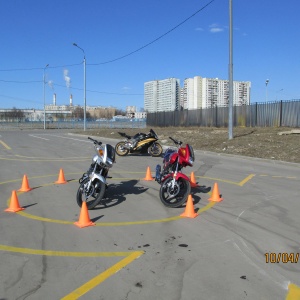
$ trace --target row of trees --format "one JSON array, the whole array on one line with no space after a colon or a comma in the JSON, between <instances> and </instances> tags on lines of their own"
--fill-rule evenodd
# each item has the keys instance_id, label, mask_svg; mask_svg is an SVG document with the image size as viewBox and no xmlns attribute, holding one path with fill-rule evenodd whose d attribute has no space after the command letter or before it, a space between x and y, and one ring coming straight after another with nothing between
<instances>
[{"instance_id":1,"label":"row of trees","mask_svg":"<svg viewBox=\"0 0 300 300\"><path fill-rule=\"evenodd\" d=\"M110 110L104 109L96 112L95 111L92 115L89 111L86 111L86 117L88 120L99 119L99 118L110 119L114 116L117 115L126 115L126 112L120 109L112 109ZM21 110L14 107L12 110L4 111L5 112L0 112L0 120L3 121L24 121L28 116L25 115L24 111ZM81 119L82 121L84 118L84 109L81 107L76 107L67 117L62 113L64 112L53 114L50 115L52 116L47 115L47 119L56 120L68 119L77 120Z\"/></svg>"},{"instance_id":2,"label":"row of trees","mask_svg":"<svg viewBox=\"0 0 300 300\"><path fill-rule=\"evenodd\" d=\"M93 111L93 114L92 114L88 111L86 111L86 118L89 119L101 119L99 118L108 119L112 119L113 116L117 115L121 115L125 116L126 114L126 112L120 109L99 109L101 110ZM76 107L72 112L72 114L71 118L74 119L83 119L84 117L84 111L82 107Z\"/></svg>"},{"instance_id":3,"label":"row of trees","mask_svg":"<svg viewBox=\"0 0 300 300\"><path fill-rule=\"evenodd\" d=\"M20 120L24 119L25 116L23 111L14 107L11 111L0 112L0 119L2 120L11 119Z\"/></svg>"}]
</instances>

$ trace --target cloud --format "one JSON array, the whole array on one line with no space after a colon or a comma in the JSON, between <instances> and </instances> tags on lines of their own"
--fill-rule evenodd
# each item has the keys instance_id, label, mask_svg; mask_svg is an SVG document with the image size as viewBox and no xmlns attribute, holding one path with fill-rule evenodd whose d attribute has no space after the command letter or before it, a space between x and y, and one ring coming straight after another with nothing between
<instances>
[{"instance_id":1,"label":"cloud","mask_svg":"<svg viewBox=\"0 0 300 300\"><path fill-rule=\"evenodd\" d=\"M126 86L121 89L123 90L130 90L131 88Z\"/></svg>"},{"instance_id":2,"label":"cloud","mask_svg":"<svg viewBox=\"0 0 300 300\"><path fill-rule=\"evenodd\" d=\"M224 30L224 27L223 27L216 23L214 23L209 26L210 30L208 30L212 33L216 33L225 31Z\"/></svg>"},{"instance_id":3,"label":"cloud","mask_svg":"<svg viewBox=\"0 0 300 300\"><path fill-rule=\"evenodd\" d=\"M199 27L194 29L197 31L204 31L204 29Z\"/></svg>"},{"instance_id":4,"label":"cloud","mask_svg":"<svg viewBox=\"0 0 300 300\"><path fill-rule=\"evenodd\" d=\"M215 27L216 28L211 28L210 31L212 33L216 33L224 31L224 29L223 28L219 28Z\"/></svg>"}]
</instances>

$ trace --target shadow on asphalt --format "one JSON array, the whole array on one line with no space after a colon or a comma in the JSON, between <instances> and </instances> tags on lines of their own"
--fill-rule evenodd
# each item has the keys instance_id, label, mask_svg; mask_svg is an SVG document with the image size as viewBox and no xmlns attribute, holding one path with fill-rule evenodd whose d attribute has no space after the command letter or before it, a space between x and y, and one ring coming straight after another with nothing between
<instances>
[{"instance_id":1,"label":"shadow on asphalt","mask_svg":"<svg viewBox=\"0 0 300 300\"><path fill-rule=\"evenodd\" d=\"M126 197L131 194L139 195L139 194L143 193L148 190L148 188L137 186L135 185L140 181L136 180L130 180L128 181L121 181L120 183L116 184L109 184L108 187L107 191L105 193L104 198L101 202L100 206L97 206L94 210L100 209L104 209L112 207L118 205L126 200Z\"/></svg>"}]
</instances>

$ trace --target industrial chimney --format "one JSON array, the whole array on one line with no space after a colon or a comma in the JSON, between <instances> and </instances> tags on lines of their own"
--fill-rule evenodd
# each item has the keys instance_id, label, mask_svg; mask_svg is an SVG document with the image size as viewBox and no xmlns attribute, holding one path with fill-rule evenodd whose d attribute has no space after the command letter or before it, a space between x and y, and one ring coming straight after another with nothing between
<instances>
[{"instance_id":1,"label":"industrial chimney","mask_svg":"<svg viewBox=\"0 0 300 300\"><path fill-rule=\"evenodd\" d=\"M56 93L54 93L53 96L53 105L56 106Z\"/></svg>"},{"instance_id":2,"label":"industrial chimney","mask_svg":"<svg viewBox=\"0 0 300 300\"><path fill-rule=\"evenodd\" d=\"M72 93L70 96L70 106L74 105L73 104L72 97Z\"/></svg>"}]
</instances>

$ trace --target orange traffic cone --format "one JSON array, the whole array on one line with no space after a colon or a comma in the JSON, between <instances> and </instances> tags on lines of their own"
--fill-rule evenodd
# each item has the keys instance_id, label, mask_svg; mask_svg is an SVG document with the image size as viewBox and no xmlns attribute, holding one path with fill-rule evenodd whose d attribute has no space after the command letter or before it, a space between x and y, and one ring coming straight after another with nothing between
<instances>
[{"instance_id":1,"label":"orange traffic cone","mask_svg":"<svg viewBox=\"0 0 300 300\"><path fill-rule=\"evenodd\" d=\"M223 198L221 198L219 193L218 184L216 183L214 183L214 186L211 197L208 200L210 201L219 202L223 200Z\"/></svg>"},{"instance_id":2,"label":"orange traffic cone","mask_svg":"<svg viewBox=\"0 0 300 300\"><path fill-rule=\"evenodd\" d=\"M151 181L155 179L152 178L150 167L149 166L147 167L146 176L143 180Z\"/></svg>"},{"instance_id":3,"label":"orange traffic cone","mask_svg":"<svg viewBox=\"0 0 300 300\"><path fill-rule=\"evenodd\" d=\"M91 226L97 225L91 221L89 217L87 206L85 201L83 201L82 204L80 215L78 222L73 223L80 228Z\"/></svg>"},{"instance_id":4,"label":"orange traffic cone","mask_svg":"<svg viewBox=\"0 0 300 300\"><path fill-rule=\"evenodd\" d=\"M188 199L186 205L185 212L180 215L180 216L184 217L193 218L197 217L199 214L195 212L193 204L193 200L191 194L188 197Z\"/></svg>"},{"instance_id":5,"label":"orange traffic cone","mask_svg":"<svg viewBox=\"0 0 300 300\"><path fill-rule=\"evenodd\" d=\"M191 187L198 187L199 186L196 182L195 176L193 171L192 173L191 171L190 182Z\"/></svg>"},{"instance_id":6,"label":"orange traffic cone","mask_svg":"<svg viewBox=\"0 0 300 300\"><path fill-rule=\"evenodd\" d=\"M59 173L58 180L54 182L57 184L64 184L68 182L65 180L63 169L61 168Z\"/></svg>"},{"instance_id":7,"label":"orange traffic cone","mask_svg":"<svg viewBox=\"0 0 300 300\"><path fill-rule=\"evenodd\" d=\"M24 208L20 207L16 191L14 190L13 189L11 198L9 208L5 209L6 212L17 212L25 209Z\"/></svg>"},{"instance_id":8,"label":"orange traffic cone","mask_svg":"<svg viewBox=\"0 0 300 300\"><path fill-rule=\"evenodd\" d=\"M26 175L26 173L23 177L22 185L20 189L18 191L24 192L28 192L29 191L33 189L31 188L30 187L28 181L28 179Z\"/></svg>"}]
</instances>

